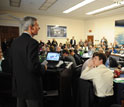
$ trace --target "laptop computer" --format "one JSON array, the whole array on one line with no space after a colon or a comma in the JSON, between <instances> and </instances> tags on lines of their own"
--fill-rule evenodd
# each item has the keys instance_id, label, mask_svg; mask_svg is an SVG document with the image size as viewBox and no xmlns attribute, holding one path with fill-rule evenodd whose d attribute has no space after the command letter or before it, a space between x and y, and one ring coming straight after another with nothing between
<instances>
[{"instance_id":1,"label":"laptop computer","mask_svg":"<svg viewBox=\"0 0 124 107\"><path fill-rule=\"evenodd\" d=\"M59 62L60 58L60 53L56 52L48 52L47 55L46 59L48 63L47 66L49 68L56 68L56 66Z\"/></svg>"}]
</instances>

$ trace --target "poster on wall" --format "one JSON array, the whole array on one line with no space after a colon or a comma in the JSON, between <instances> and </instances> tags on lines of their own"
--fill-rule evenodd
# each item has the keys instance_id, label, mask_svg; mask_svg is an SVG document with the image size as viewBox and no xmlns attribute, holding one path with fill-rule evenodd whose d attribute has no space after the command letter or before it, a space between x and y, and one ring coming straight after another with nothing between
<instances>
[{"instance_id":1,"label":"poster on wall","mask_svg":"<svg viewBox=\"0 0 124 107\"><path fill-rule=\"evenodd\" d=\"M119 34L115 36L115 39L119 45L123 45L124 43L124 33L120 34Z\"/></svg>"},{"instance_id":2,"label":"poster on wall","mask_svg":"<svg viewBox=\"0 0 124 107\"><path fill-rule=\"evenodd\" d=\"M124 43L124 19L122 20L116 20L115 23L115 39L119 45L123 45Z\"/></svg>"},{"instance_id":3,"label":"poster on wall","mask_svg":"<svg viewBox=\"0 0 124 107\"><path fill-rule=\"evenodd\" d=\"M67 37L67 27L65 26L51 25L47 25L47 37L51 37L55 38L53 37L58 38L63 38Z\"/></svg>"}]
</instances>

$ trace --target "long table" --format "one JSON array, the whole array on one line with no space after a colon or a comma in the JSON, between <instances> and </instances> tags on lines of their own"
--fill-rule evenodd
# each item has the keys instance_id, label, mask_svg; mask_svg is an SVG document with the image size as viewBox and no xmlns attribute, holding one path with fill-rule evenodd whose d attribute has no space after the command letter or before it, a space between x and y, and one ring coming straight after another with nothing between
<instances>
[{"instance_id":1,"label":"long table","mask_svg":"<svg viewBox=\"0 0 124 107\"><path fill-rule=\"evenodd\" d=\"M115 103L120 104L122 103L122 100L124 100L124 81L123 80L119 82L114 82L114 89L115 99ZM122 73L119 78L116 78L114 79L118 80L116 79L120 80L118 79L121 78L123 78L124 80L124 73L123 75Z\"/></svg>"}]
</instances>

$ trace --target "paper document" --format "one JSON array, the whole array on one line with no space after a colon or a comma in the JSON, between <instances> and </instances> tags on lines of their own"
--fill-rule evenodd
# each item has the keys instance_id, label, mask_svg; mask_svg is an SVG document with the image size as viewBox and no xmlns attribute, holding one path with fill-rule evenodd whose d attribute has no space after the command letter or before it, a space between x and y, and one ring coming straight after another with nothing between
<instances>
[{"instance_id":1,"label":"paper document","mask_svg":"<svg viewBox=\"0 0 124 107\"><path fill-rule=\"evenodd\" d=\"M124 78L115 78L114 81L116 83L124 83Z\"/></svg>"},{"instance_id":2,"label":"paper document","mask_svg":"<svg viewBox=\"0 0 124 107\"><path fill-rule=\"evenodd\" d=\"M45 65L47 65L49 63L45 60L40 64Z\"/></svg>"}]
</instances>

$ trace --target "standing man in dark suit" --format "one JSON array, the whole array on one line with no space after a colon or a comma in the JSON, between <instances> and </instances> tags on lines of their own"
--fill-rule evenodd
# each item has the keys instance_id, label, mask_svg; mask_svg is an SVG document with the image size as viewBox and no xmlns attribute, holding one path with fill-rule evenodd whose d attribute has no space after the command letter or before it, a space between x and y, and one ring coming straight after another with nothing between
<instances>
[{"instance_id":1,"label":"standing man in dark suit","mask_svg":"<svg viewBox=\"0 0 124 107\"><path fill-rule=\"evenodd\" d=\"M31 38L39 33L38 32L40 28L37 22L37 19L33 17L28 16L23 18L23 29L24 31L21 36L20 36L14 40L12 44L10 53L11 55L11 68L13 72L13 94L16 95L17 99L17 107L43 107L43 94L42 79L41 77L46 68L47 68L46 65L41 65L39 61L38 52L38 47L39 45L38 43L35 39Z\"/></svg>"},{"instance_id":2,"label":"standing man in dark suit","mask_svg":"<svg viewBox=\"0 0 124 107\"><path fill-rule=\"evenodd\" d=\"M76 40L74 39L74 35L70 41L70 43L72 46L73 48L76 44Z\"/></svg>"}]
</instances>

